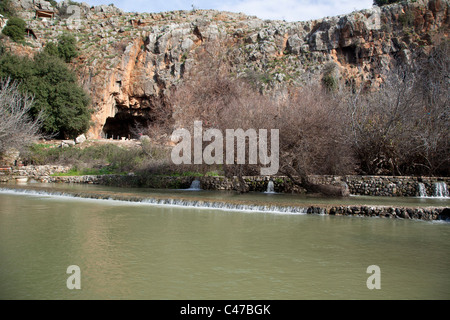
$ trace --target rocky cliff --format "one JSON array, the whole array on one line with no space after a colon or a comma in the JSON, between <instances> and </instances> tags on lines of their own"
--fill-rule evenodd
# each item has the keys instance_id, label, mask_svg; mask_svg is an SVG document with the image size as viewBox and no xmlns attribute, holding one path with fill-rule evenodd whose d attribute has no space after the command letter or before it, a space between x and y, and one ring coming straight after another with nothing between
<instances>
[{"instance_id":1,"label":"rocky cliff","mask_svg":"<svg viewBox=\"0 0 450 320\"><path fill-rule=\"evenodd\" d=\"M260 85L267 90L288 84L301 86L312 79L321 79L325 69L332 66L334 77L343 83L365 82L371 84L378 84L394 62L409 63L414 51L428 51L439 38L448 38L450 0L428 0L406 1L396 4L354 12L350 14L302 22L269 21L242 14L209 10L178 11L162 13L127 13L110 5L92 7L85 3L73 5L62 1L54 8L48 2L40 0L16 0L15 3L38 39L30 38L27 46L16 46L17 50L27 52L40 50L49 41L55 41L62 32L72 32L77 38L81 54L73 64L78 73L80 80L91 95L95 112L93 116L93 125L89 133L91 137L127 136L130 127L136 122L151 121L152 110L183 77L184 72L196 64L196 49L216 40L224 41L235 49L236 55L235 71L237 75L256 74ZM36 18L36 9L53 10L57 13L54 19Z\"/></svg>"}]
</instances>

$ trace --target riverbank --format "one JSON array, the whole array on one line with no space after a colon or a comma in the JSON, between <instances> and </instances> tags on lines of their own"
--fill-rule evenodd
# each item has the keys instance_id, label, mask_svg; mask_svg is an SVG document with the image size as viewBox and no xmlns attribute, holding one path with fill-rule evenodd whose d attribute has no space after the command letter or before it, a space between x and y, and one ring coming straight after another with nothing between
<instances>
[{"instance_id":1,"label":"riverbank","mask_svg":"<svg viewBox=\"0 0 450 320\"><path fill-rule=\"evenodd\" d=\"M19 195L25 195L60 197L66 197L115 201L124 201L130 203L140 203L161 206L171 206L202 209L216 209L221 210L292 214L315 214L337 216L372 217L395 219L409 219L429 221L450 219L450 211L443 202L443 206L415 205L406 206L390 205L364 205L362 200L350 198L349 202L354 204L343 204L338 201L325 203L323 199L317 198L311 198L306 202L294 201L299 199L278 199L267 197L249 198L232 195L228 197L216 197L201 192L186 194L167 191L162 193L134 192L128 189L74 188L64 188L52 186L48 184L43 185L0 184L0 193L13 193Z\"/></svg>"},{"instance_id":2,"label":"riverbank","mask_svg":"<svg viewBox=\"0 0 450 320\"><path fill-rule=\"evenodd\" d=\"M193 180L198 180L201 188L205 190L220 190L231 191L236 190L240 182L237 177L229 178L221 176L183 176L139 175L134 174L118 175L111 174L107 175L66 176L61 174L70 171L70 166L42 166L10 167L0 171L0 182L12 182L17 181L21 182L32 181L47 183L62 183L95 184L108 186L127 187L182 189L189 188ZM450 185L450 177L423 177L401 176L364 176L349 175L345 176L309 176L312 183L330 185L345 184L351 195L359 195L389 197L416 197L423 196L448 197L448 185ZM259 192L267 191L271 180L274 192L285 193L305 193L302 189L297 186L287 177L279 176L275 177L263 176L250 176L243 179L250 191Z\"/></svg>"}]
</instances>

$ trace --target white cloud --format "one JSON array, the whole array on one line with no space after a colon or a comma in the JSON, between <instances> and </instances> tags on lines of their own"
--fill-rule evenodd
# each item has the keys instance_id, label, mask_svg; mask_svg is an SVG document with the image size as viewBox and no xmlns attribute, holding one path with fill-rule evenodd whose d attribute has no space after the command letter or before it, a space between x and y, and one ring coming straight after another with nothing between
<instances>
[{"instance_id":1,"label":"white cloud","mask_svg":"<svg viewBox=\"0 0 450 320\"><path fill-rule=\"evenodd\" d=\"M341 14L349 13L355 10L360 10L372 7L373 0L276 0L234 0L216 1L194 0L182 1L184 0L135 0L131 1L123 0L87 0L91 5L108 4L112 2L118 7L126 11L147 12L157 12L177 10L188 10L192 9L192 5L199 9L212 9L244 13L248 15L254 15L262 19L268 19L294 21L302 21L322 18L328 16L335 16Z\"/></svg>"}]
</instances>

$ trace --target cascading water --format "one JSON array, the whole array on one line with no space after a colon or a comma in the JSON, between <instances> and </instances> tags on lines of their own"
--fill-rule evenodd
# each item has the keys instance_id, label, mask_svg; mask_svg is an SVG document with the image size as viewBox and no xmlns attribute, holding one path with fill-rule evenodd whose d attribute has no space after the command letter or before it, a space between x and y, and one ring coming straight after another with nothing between
<instances>
[{"instance_id":1,"label":"cascading water","mask_svg":"<svg viewBox=\"0 0 450 320\"><path fill-rule=\"evenodd\" d=\"M20 189L14 190L0 188L0 193L10 193L28 195L65 197L72 198L81 198L105 201L103 200L116 201L125 201L129 203L133 202L161 206L171 206L192 208L205 209L216 209L228 211L238 211L257 212L300 215L307 214L309 209L306 205L305 207L293 206L257 204L247 204L231 203L211 200L211 201L182 199L166 198L168 199L149 198L139 199L135 198L129 200L112 196L104 198L95 194L89 195L90 194L85 194L57 192L51 192L40 190L32 190Z\"/></svg>"},{"instance_id":2,"label":"cascading water","mask_svg":"<svg viewBox=\"0 0 450 320\"><path fill-rule=\"evenodd\" d=\"M196 179L194 180L193 180L189 189L187 190L201 190L200 181Z\"/></svg>"},{"instance_id":3,"label":"cascading water","mask_svg":"<svg viewBox=\"0 0 450 320\"><path fill-rule=\"evenodd\" d=\"M449 193L447 185L445 182L434 182L432 188L432 192L431 196L428 195L425 184L423 183L418 183L418 193L419 197L424 198L449 198Z\"/></svg>"},{"instance_id":4,"label":"cascading water","mask_svg":"<svg viewBox=\"0 0 450 320\"><path fill-rule=\"evenodd\" d=\"M419 197L423 198L428 196L427 195L426 188L424 183L418 183L418 189Z\"/></svg>"},{"instance_id":5,"label":"cascading water","mask_svg":"<svg viewBox=\"0 0 450 320\"><path fill-rule=\"evenodd\" d=\"M274 187L274 183L271 179L268 183L266 192L264 193L276 193Z\"/></svg>"},{"instance_id":6,"label":"cascading water","mask_svg":"<svg viewBox=\"0 0 450 320\"><path fill-rule=\"evenodd\" d=\"M437 182L433 184L433 195L434 197L445 198L449 197L449 194L447 186L445 182Z\"/></svg>"}]
</instances>

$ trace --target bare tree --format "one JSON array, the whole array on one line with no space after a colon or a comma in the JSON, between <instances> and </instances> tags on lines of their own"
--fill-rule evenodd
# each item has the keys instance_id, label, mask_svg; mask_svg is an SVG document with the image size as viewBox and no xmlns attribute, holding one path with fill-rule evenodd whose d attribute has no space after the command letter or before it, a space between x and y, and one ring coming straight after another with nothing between
<instances>
[{"instance_id":1,"label":"bare tree","mask_svg":"<svg viewBox=\"0 0 450 320\"><path fill-rule=\"evenodd\" d=\"M359 161L362 173L369 174L401 174L401 161L402 149L409 144L413 129L410 125L410 114L417 106L418 101L417 94L414 90L414 76L407 71L401 70L390 74L382 85L377 91L365 92L363 87L359 88L354 94L348 93L349 114L351 114L352 142Z\"/></svg>"},{"instance_id":2,"label":"bare tree","mask_svg":"<svg viewBox=\"0 0 450 320\"><path fill-rule=\"evenodd\" d=\"M360 173L369 174L404 175L408 174L421 175L448 175L450 164L450 149L449 64L449 45L447 41L435 47L428 55L414 57L415 64L410 66L401 65L394 67L390 73L386 75L385 80L381 87L374 91L366 90L362 87L353 92L345 93L349 109L347 111L351 119L351 141L359 163Z\"/></svg>"},{"instance_id":3,"label":"bare tree","mask_svg":"<svg viewBox=\"0 0 450 320\"><path fill-rule=\"evenodd\" d=\"M354 165L352 150L347 138L348 120L339 96L322 89L318 83L313 83L307 87L294 89L289 93L288 98L279 108L280 112L276 121L280 131L280 171L289 177L294 183L312 193L320 193L332 196L343 196L348 194L343 186L327 186L313 183L309 177L315 174L346 174L351 173Z\"/></svg>"},{"instance_id":4,"label":"bare tree","mask_svg":"<svg viewBox=\"0 0 450 320\"><path fill-rule=\"evenodd\" d=\"M419 168L416 167L416 171L420 171L433 175L443 175L447 176L450 172L450 42L445 38L438 35L435 46L428 55L417 58L417 77L415 89L420 95L422 104L421 108L416 113L418 117L419 130L416 131L415 138L417 142L416 154L415 158Z\"/></svg>"},{"instance_id":5,"label":"bare tree","mask_svg":"<svg viewBox=\"0 0 450 320\"><path fill-rule=\"evenodd\" d=\"M30 110L33 104L33 98L26 94L21 93L18 87L18 83L7 78L0 81L0 155L6 151L12 149L20 150L24 147L31 144L41 136L39 133L43 118L41 113L33 120L30 115Z\"/></svg>"}]
</instances>

